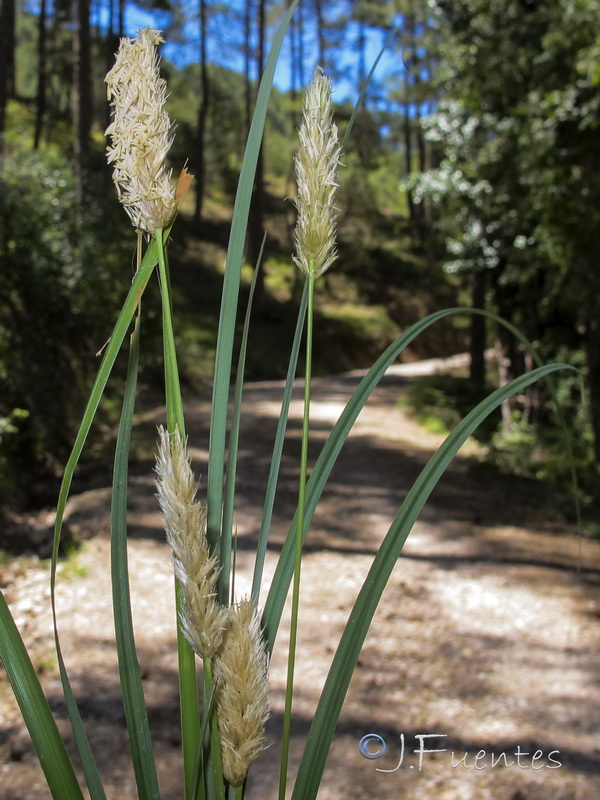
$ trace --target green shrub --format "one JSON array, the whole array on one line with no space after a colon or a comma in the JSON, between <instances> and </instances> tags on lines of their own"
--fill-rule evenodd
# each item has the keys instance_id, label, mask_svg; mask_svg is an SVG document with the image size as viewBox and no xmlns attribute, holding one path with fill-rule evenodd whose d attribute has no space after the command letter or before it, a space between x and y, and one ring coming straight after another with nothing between
<instances>
[{"instance_id":1,"label":"green shrub","mask_svg":"<svg viewBox=\"0 0 600 800\"><path fill-rule=\"evenodd\" d=\"M413 380L407 390L405 403L418 421L433 433L446 433L453 429L470 410L487 396L488 392L475 384L469 378L435 374ZM496 411L488 417L475 434L480 441L488 441L495 432L500 421L500 412Z\"/></svg>"},{"instance_id":2,"label":"green shrub","mask_svg":"<svg viewBox=\"0 0 600 800\"><path fill-rule=\"evenodd\" d=\"M0 180L0 323L0 413L20 434L1 437L0 456L6 478L0 488L0 501L35 503L39 476L52 472L55 459L62 459L68 451L97 362L96 355L109 334L108 320L113 320L115 307L129 278L119 265L120 279L115 272L109 251L92 231L105 231L104 236L114 235L114 229L96 203L84 213L77 209L74 175L67 161L51 154L17 152L7 158ZM16 420L15 409L23 410Z\"/></svg>"},{"instance_id":3,"label":"green shrub","mask_svg":"<svg viewBox=\"0 0 600 800\"><path fill-rule=\"evenodd\" d=\"M557 423L555 407L549 392L542 390L536 397L536 404L528 420L519 410L514 413L507 428L496 430L489 443L487 459L503 470L514 474L545 481L554 486L564 485L568 480L571 466L565 450L565 442ZM573 458L584 501L594 503L597 490L598 472L594 457L592 428L589 410L583 400L581 385L582 375L584 382L587 371L585 352L571 347L563 346L551 353L552 358L580 369L580 375L566 371L555 376L553 383L557 398L569 436L573 453Z\"/></svg>"}]
</instances>

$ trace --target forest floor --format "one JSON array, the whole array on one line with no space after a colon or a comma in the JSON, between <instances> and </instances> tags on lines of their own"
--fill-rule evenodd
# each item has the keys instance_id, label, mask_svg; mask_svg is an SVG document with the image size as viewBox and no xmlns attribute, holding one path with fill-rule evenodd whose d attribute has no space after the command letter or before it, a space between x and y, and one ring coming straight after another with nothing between
<instances>
[{"instance_id":1,"label":"forest floor","mask_svg":"<svg viewBox=\"0 0 600 800\"><path fill-rule=\"evenodd\" d=\"M389 582L364 647L337 730L319 797L323 800L598 800L600 793L600 542L580 538L553 511L554 493L535 483L508 477L480 465L466 450L451 464L413 530ZM294 770L341 631L372 560L406 492L441 439L424 431L395 405L412 373L437 364L393 366L361 415L336 466L310 530L305 551L291 766ZM110 800L133 800L136 796L119 693L112 625L108 525L110 476L103 475L69 502L67 524L87 539L80 551L61 562L58 584L58 614L64 655ZM141 416L135 430L130 503L130 570L137 639L163 800L181 800L181 780L172 576L153 487L152 440L165 415L163 407ZM235 522L238 534L237 591L247 590L281 390L280 382L250 384L246 389ZM56 666L49 609L48 563L32 556L15 558L0 566L0 581L68 744L72 744ZM39 800L50 796L6 679L0 675L0 800ZM284 691L287 632L285 617L270 669L272 714L268 727L269 746L250 772L248 798L275 798ZM299 394L294 403L265 577L267 587L295 505L301 410ZM315 381L312 413L315 455L362 375L352 373ZM209 400L200 398L187 403L187 426L196 474L206 476ZM388 750L379 760L362 756L358 745L367 734L376 734L364 754L375 753L383 738Z\"/></svg>"}]
</instances>

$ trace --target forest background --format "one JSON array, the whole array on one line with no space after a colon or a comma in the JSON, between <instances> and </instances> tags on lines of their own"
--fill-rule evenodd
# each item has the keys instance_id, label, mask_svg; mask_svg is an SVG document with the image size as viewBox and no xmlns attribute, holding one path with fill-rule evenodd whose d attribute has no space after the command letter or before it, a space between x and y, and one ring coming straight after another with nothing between
<instances>
[{"instance_id":1,"label":"forest background","mask_svg":"<svg viewBox=\"0 0 600 800\"><path fill-rule=\"evenodd\" d=\"M377 53L389 38L384 58L369 83L345 153L339 197L339 259L317 294L315 368L322 374L365 366L403 329L430 311L457 304L490 309L513 323L536 345L543 359L569 362L582 369L587 384L583 401L575 378L561 379L558 394L573 435L584 501L594 507L600 456L600 3L592 0L304 0L296 12L272 101L254 189L245 273L248 287L265 232L267 236L258 288L247 377L257 379L283 376L301 287L291 259L294 220L292 163L303 89L319 63L337 86L336 120L343 134ZM178 127L170 158L176 173L187 160L197 178L171 246L178 343L186 391L197 394L210 386L223 267L233 200L256 91L272 33L288 5L266 0L131 3L126 0L40 0L34 3L0 0L0 505L5 516L52 503L98 361L96 354L107 339L132 276L132 230L118 203L104 153L109 113L103 81L121 37L148 23L162 29L170 44L162 65L170 89L169 110ZM478 315L434 329L410 351L413 358L471 353L468 378L427 378L412 387L410 401L428 424L451 426L490 384L506 382L529 366L526 355L505 331ZM503 468L555 483L565 481L565 457L547 393L540 388L512 401L482 435L488 456ZM149 296L142 381L146 407L161 401L162 363L158 298ZM104 463L117 410L108 400L89 458Z\"/></svg>"}]
</instances>

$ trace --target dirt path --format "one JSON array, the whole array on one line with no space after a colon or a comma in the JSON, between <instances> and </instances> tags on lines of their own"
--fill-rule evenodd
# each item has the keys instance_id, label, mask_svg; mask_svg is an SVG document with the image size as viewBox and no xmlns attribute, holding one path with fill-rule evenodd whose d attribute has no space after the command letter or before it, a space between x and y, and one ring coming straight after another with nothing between
<instances>
[{"instance_id":1,"label":"dirt path","mask_svg":"<svg viewBox=\"0 0 600 800\"><path fill-rule=\"evenodd\" d=\"M364 648L338 728L320 795L323 800L363 800L596 800L600 795L600 600L600 542L582 541L559 525L546 522L552 498L530 484L470 467L464 456L452 464L415 527L389 583ZM292 766L297 764L318 696L347 616L376 551L409 486L440 440L417 427L394 405L410 373L422 367L393 367L358 422L324 495L309 535L303 569L302 609ZM72 499L69 522L95 534L80 553L60 567L59 616L66 661L111 800L130 800L136 796L129 765L112 638L107 530L108 490L102 487ZM141 419L137 427L138 459L132 467L130 567L138 643L164 800L181 799L172 579L153 492L152 460L142 456L164 411L158 410ZM247 387L238 484L239 592L247 588L281 390L280 383L261 383ZM0 567L0 580L35 661L66 739L69 735L52 646L47 566L31 558ZM49 796L5 679L0 679L0 800L38 800ZM284 622L271 667L272 715L268 731L271 744L252 771L249 798L275 798L285 670L286 626ZM269 582L294 507L300 430L300 400L294 402L265 583ZM316 381L312 418L316 453L361 377L359 373ZM187 424L197 473L206 475L208 402L198 400L187 407ZM384 740L388 750L379 759L365 758L382 750ZM423 753L420 769L418 747L445 752Z\"/></svg>"}]
</instances>

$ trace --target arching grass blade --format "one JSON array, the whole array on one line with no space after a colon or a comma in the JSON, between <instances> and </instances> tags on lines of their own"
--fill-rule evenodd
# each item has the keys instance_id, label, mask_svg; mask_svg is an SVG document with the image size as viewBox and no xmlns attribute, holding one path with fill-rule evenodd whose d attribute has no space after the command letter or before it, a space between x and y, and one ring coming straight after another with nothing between
<instances>
[{"instance_id":1,"label":"arching grass blade","mask_svg":"<svg viewBox=\"0 0 600 800\"><path fill-rule=\"evenodd\" d=\"M92 800L105 800L105 795L70 683L66 669L59 639L56 611L56 572L64 512L74 473L110 374L142 295L157 262L157 251L153 243L147 250L140 268L136 274L106 349L83 416L82 422L72 451L66 466L59 494L55 524L51 568L51 600L57 657L63 691L77 746Z\"/></svg>"},{"instance_id":2,"label":"arching grass blade","mask_svg":"<svg viewBox=\"0 0 600 800\"><path fill-rule=\"evenodd\" d=\"M119 425L114 464L112 494L111 525L111 579L113 595L113 609L120 680L133 766L140 800L159 800L160 796L139 664L136 650L131 609L127 551L127 524L128 464L136 394L139 357L140 319L139 310L131 340L128 369L121 417Z\"/></svg>"},{"instance_id":3,"label":"arching grass blade","mask_svg":"<svg viewBox=\"0 0 600 800\"><path fill-rule=\"evenodd\" d=\"M553 364L536 369L494 392L474 409L459 423L432 457L411 488L374 559L373 563L353 608L332 663L309 733L292 796L293 800L312 800L316 798L332 740L348 687L365 638L385 587L406 540L419 514L443 473L460 448L486 417L507 398L520 392L533 383L559 370L575 368L565 364Z\"/></svg>"},{"instance_id":4,"label":"arching grass blade","mask_svg":"<svg viewBox=\"0 0 600 800\"><path fill-rule=\"evenodd\" d=\"M83 800L83 796L68 755L36 673L11 614L2 592L0 592L0 658L18 703L52 796L56 800Z\"/></svg>"},{"instance_id":5,"label":"arching grass blade","mask_svg":"<svg viewBox=\"0 0 600 800\"><path fill-rule=\"evenodd\" d=\"M293 388L307 307L308 297L308 284L305 283L298 314L296 327L282 399L282 406L279 416L268 478L260 530L257 545L252 587L252 600L258 604L268 539L274 504L275 495L277 486Z\"/></svg>"},{"instance_id":6,"label":"arching grass blade","mask_svg":"<svg viewBox=\"0 0 600 800\"><path fill-rule=\"evenodd\" d=\"M276 65L284 37L299 0L292 1L274 37L261 82L245 152L234 206L233 219L226 262L215 364L209 455L207 498L208 506L207 534L209 543L214 552L219 552L225 466L225 451L227 428L227 415L234 340L243 255L252 190Z\"/></svg>"}]
</instances>

